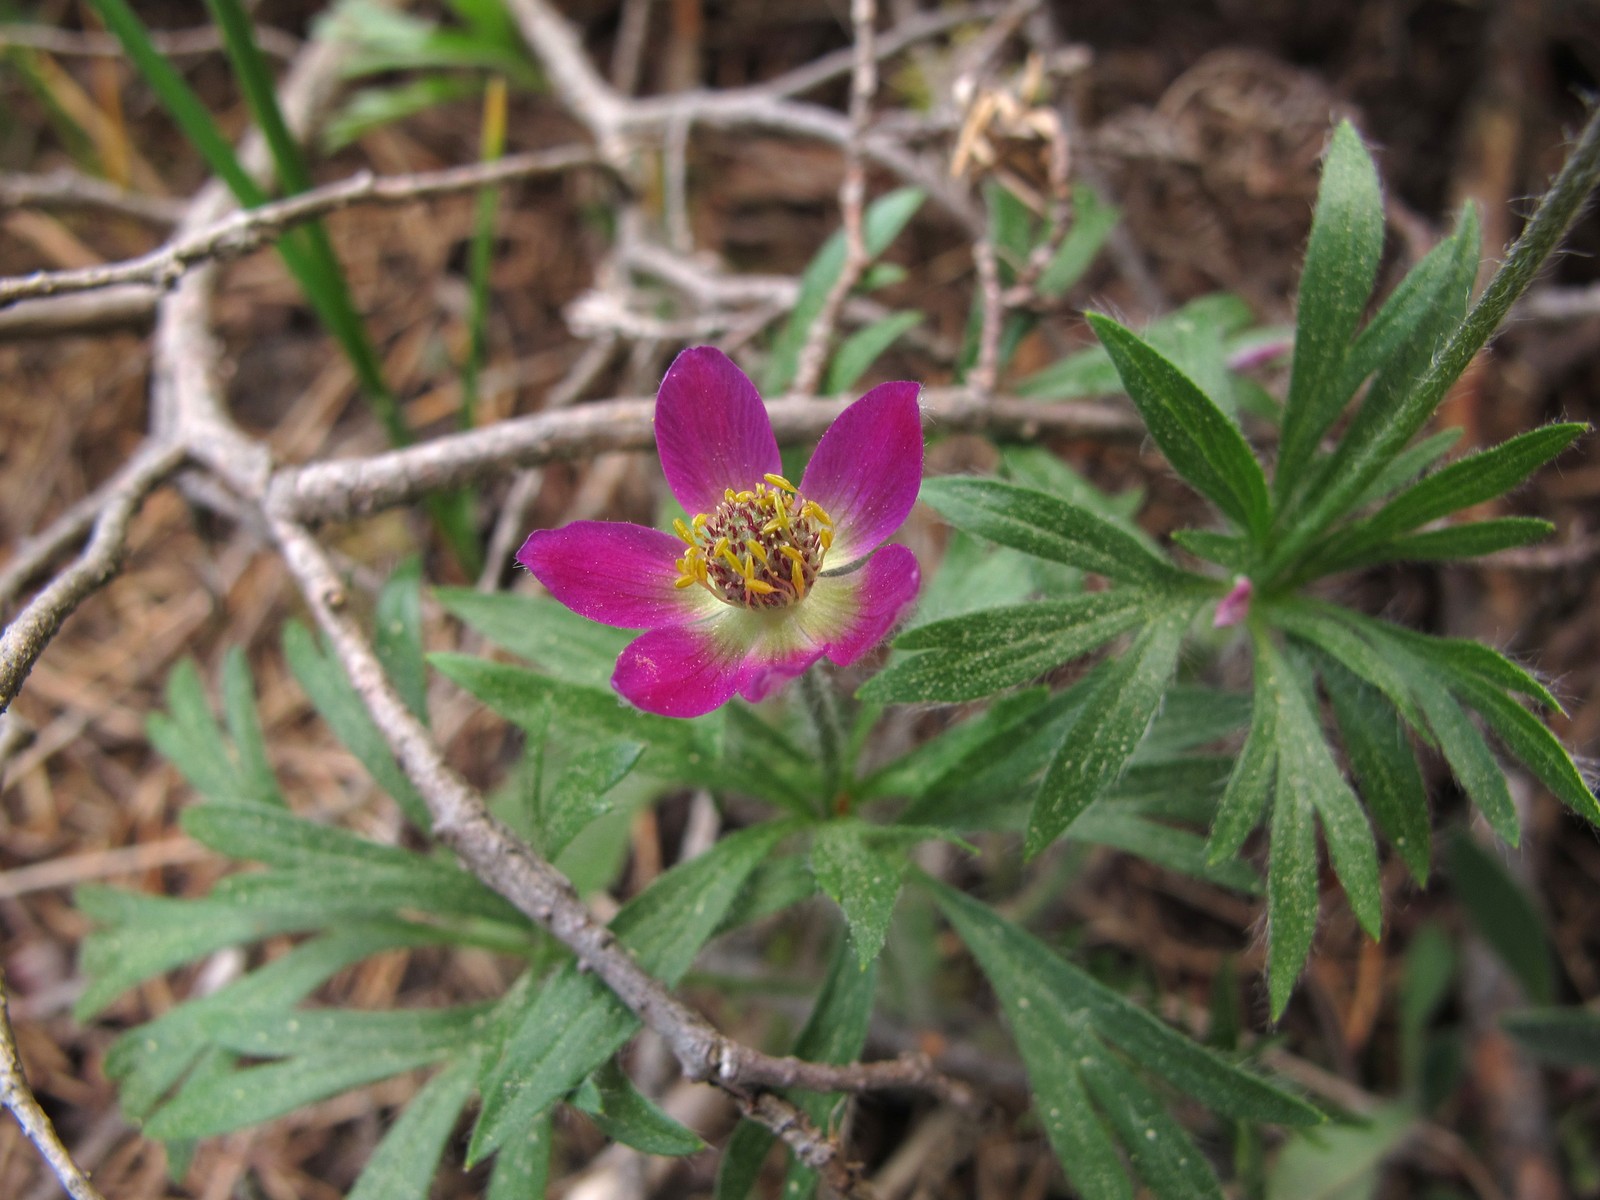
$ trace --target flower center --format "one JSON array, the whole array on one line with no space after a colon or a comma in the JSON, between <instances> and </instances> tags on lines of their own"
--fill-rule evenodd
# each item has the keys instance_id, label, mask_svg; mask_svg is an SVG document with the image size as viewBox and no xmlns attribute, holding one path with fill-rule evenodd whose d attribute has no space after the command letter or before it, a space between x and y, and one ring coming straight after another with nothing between
<instances>
[{"instance_id":1,"label":"flower center","mask_svg":"<svg viewBox=\"0 0 1600 1200\"><path fill-rule=\"evenodd\" d=\"M701 585L723 602L749 608L782 608L803 599L817 577L833 537L832 520L819 505L800 496L794 485L780 475L767 474L753 491L726 490L724 500L713 512L697 514L690 522L676 521L673 526L688 548L677 562L677 588Z\"/></svg>"}]
</instances>

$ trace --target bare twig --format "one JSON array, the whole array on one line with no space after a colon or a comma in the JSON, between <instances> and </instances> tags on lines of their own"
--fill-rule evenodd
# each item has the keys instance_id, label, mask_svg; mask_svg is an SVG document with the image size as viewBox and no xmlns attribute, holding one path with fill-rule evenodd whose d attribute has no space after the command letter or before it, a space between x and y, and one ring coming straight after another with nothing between
<instances>
[{"instance_id":1,"label":"bare twig","mask_svg":"<svg viewBox=\"0 0 1600 1200\"><path fill-rule=\"evenodd\" d=\"M0 281L0 307L23 299L65 294L134 283L168 286L199 263L236 257L272 242L289 227L359 203L398 204L504 183L515 179L565 170L595 161L592 152L580 146L518 155L432 172L382 178L364 171L342 181L253 209L238 212L180 236L147 255L119 263L65 271L42 272Z\"/></svg>"},{"instance_id":2,"label":"bare twig","mask_svg":"<svg viewBox=\"0 0 1600 1200\"><path fill-rule=\"evenodd\" d=\"M872 98L877 86L875 46L876 0L851 0L851 15L855 47L849 107L849 137L845 146L845 168L839 191L839 205L843 219L845 254L840 270L809 329L798 356L794 390L803 396L817 392L841 308L868 264L869 257L864 235L865 179L861 146L866 136Z\"/></svg>"},{"instance_id":3,"label":"bare twig","mask_svg":"<svg viewBox=\"0 0 1600 1200\"><path fill-rule=\"evenodd\" d=\"M106 34L65 30L44 25L18 22L0 25L0 46L36 50L65 57L121 57L125 53L121 44L115 37ZM151 41L157 50L168 57L181 58L202 56L220 52L225 48L220 29L212 25L185 30L151 31ZM301 41L280 30L257 23L252 30L258 45L265 53L286 61L292 60L301 50Z\"/></svg>"},{"instance_id":4,"label":"bare twig","mask_svg":"<svg viewBox=\"0 0 1600 1200\"><path fill-rule=\"evenodd\" d=\"M64 336L77 336L124 331L144 331L150 326L162 292L152 285L136 284L126 286L25 301L0 309L0 342L12 342Z\"/></svg>"},{"instance_id":5,"label":"bare twig","mask_svg":"<svg viewBox=\"0 0 1600 1200\"><path fill-rule=\"evenodd\" d=\"M0 209L28 207L101 210L127 216L156 226L170 227L180 220L186 207L184 202L128 190L103 180L73 170L62 168L43 175L12 173L0 174Z\"/></svg>"},{"instance_id":6,"label":"bare twig","mask_svg":"<svg viewBox=\"0 0 1600 1200\"><path fill-rule=\"evenodd\" d=\"M75 1163L27 1084L10 1021L3 971L0 971L0 1104L11 1112L29 1139L73 1200L103 1200L98 1191Z\"/></svg>"},{"instance_id":7,"label":"bare twig","mask_svg":"<svg viewBox=\"0 0 1600 1200\"><path fill-rule=\"evenodd\" d=\"M649 449L653 444L653 401L642 398L605 401L506 421L489 428L443 436L427 443L359 459L315 463L279 471L272 480L272 504L280 514L304 521L343 521L408 502L429 491L459 486L498 471L612 451ZM926 389L920 399L925 422L940 432L983 430L995 436L1034 440L1042 436L1086 436L1130 440L1143 436L1143 426L1124 408L1089 402L1044 403L998 398L991 404L981 403L969 389ZM816 439L846 405L843 399L786 398L770 402L767 408L780 444Z\"/></svg>"},{"instance_id":8,"label":"bare twig","mask_svg":"<svg viewBox=\"0 0 1600 1200\"><path fill-rule=\"evenodd\" d=\"M112 577L124 551L128 526L144 497L180 463L186 453L183 445L171 443L155 443L147 446L120 477L120 487L108 493L87 545L77 559L45 587L0 634L0 713L7 709L40 654L69 614L89 595Z\"/></svg>"}]
</instances>

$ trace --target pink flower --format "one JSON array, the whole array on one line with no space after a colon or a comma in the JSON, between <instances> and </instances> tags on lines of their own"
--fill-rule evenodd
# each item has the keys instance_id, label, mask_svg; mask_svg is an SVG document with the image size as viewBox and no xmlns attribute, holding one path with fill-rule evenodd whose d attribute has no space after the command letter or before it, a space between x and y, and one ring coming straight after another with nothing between
<instances>
[{"instance_id":1,"label":"pink flower","mask_svg":"<svg viewBox=\"0 0 1600 1200\"><path fill-rule=\"evenodd\" d=\"M516 556L560 602L584 617L618 627L647 630L624 649L612 678L614 689L640 709L677 718L710 713L737 693L753 702L763 698L823 658L848 666L882 640L917 593L918 562L906 546L881 544L902 524L916 500L924 464L917 383L884 383L848 407L825 432L797 487L782 477L778 448L764 404L751 381L719 350L699 346L682 352L669 369L658 393L655 421L659 453L668 485L692 519L675 523L677 536L627 523L586 521L532 533Z\"/></svg>"}]
</instances>

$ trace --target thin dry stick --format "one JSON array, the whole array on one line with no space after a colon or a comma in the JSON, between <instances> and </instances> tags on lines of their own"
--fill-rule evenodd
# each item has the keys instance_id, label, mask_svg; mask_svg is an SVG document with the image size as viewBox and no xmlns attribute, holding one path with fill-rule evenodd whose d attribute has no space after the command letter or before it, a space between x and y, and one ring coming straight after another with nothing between
<instances>
[{"instance_id":1,"label":"thin dry stick","mask_svg":"<svg viewBox=\"0 0 1600 1200\"><path fill-rule=\"evenodd\" d=\"M504 470L622 450L642 450L652 448L654 401L641 398L611 400L504 421L492 427L442 436L427 443L357 459L329 461L282 469L272 478L273 504L279 513L310 522L347 520L410 502L426 492L465 485ZM1094 402L1043 403L1002 397L985 404L970 388L925 389L919 400L926 426L939 432L984 431L996 437L1034 441L1043 436L1091 437L1133 441L1144 435L1137 416L1121 408ZM817 400L789 396L767 405L779 443L814 441L849 402L844 399Z\"/></svg>"},{"instance_id":2,"label":"thin dry stick","mask_svg":"<svg viewBox=\"0 0 1600 1200\"><path fill-rule=\"evenodd\" d=\"M154 225L170 227L180 220L186 206L182 201L135 192L74 170L62 168L43 175L16 173L0 173L0 209L28 207L101 210L126 216Z\"/></svg>"},{"instance_id":3,"label":"thin dry stick","mask_svg":"<svg viewBox=\"0 0 1600 1200\"><path fill-rule=\"evenodd\" d=\"M64 30L40 24L17 23L0 24L0 46L37 50L65 57L123 57L124 51L119 39L107 34ZM150 37L155 48L165 56L174 58L195 57L221 52L225 46L220 29L212 25L184 30L152 31ZM298 39L273 27L257 24L254 28L254 37L263 52L286 61L294 58L303 46Z\"/></svg>"},{"instance_id":4,"label":"thin dry stick","mask_svg":"<svg viewBox=\"0 0 1600 1200\"><path fill-rule=\"evenodd\" d=\"M798 357L794 388L801 396L816 393L841 308L870 261L864 235L865 180L862 147L866 136L872 99L877 87L875 44L876 6L874 0L851 0L851 13L855 42L855 55L849 106L850 135L845 147L845 168L839 191L839 206L843 217L845 253L841 269L808 332Z\"/></svg>"},{"instance_id":5,"label":"thin dry stick","mask_svg":"<svg viewBox=\"0 0 1600 1200\"><path fill-rule=\"evenodd\" d=\"M157 443L147 445L121 479L121 487L109 494L88 542L78 558L46 586L0 634L0 714L7 709L36 660L69 614L115 574L125 547L128 527L143 498L181 462L186 451L182 445Z\"/></svg>"},{"instance_id":6,"label":"thin dry stick","mask_svg":"<svg viewBox=\"0 0 1600 1200\"><path fill-rule=\"evenodd\" d=\"M344 180L253 209L238 212L180 236L149 254L119 263L0 279L0 307L25 299L73 293L135 283L167 287L199 263L235 258L272 242L288 228L359 203L400 204L504 183L509 181L595 163L593 152L581 146L507 156L496 160L430 172L384 177L363 171Z\"/></svg>"},{"instance_id":7,"label":"thin dry stick","mask_svg":"<svg viewBox=\"0 0 1600 1200\"><path fill-rule=\"evenodd\" d=\"M27 1084L10 1020L4 974L0 969L0 1103L13 1114L27 1137L50 1167L63 1187L74 1200L102 1200L101 1195L75 1163Z\"/></svg>"}]
</instances>

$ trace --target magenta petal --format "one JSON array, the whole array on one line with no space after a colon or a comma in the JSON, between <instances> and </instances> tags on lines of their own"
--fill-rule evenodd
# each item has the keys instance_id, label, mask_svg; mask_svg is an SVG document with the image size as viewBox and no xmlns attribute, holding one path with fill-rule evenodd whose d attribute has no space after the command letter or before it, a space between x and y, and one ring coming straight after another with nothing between
<instances>
[{"instance_id":1,"label":"magenta petal","mask_svg":"<svg viewBox=\"0 0 1600 1200\"><path fill-rule=\"evenodd\" d=\"M917 497L923 470L923 442L918 404L919 385L913 382L893 382L878 386L843 411L824 434L801 480L800 494L822 506L834 523L835 539L825 565L831 569L859 560L878 546L904 522Z\"/></svg>"},{"instance_id":2,"label":"magenta petal","mask_svg":"<svg viewBox=\"0 0 1600 1200\"><path fill-rule=\"evenodd\" d=\"M801 609L805 615L806 635L823 649L829 659L839 666L849 666L884 639L914 599L920 584L920 569L914 554L904 545L889 545L880 550L859 570L847 575L820 577Z\"/></svg>"},{"instance_id":3,"label":"magenta petal","mask_svg":"<svg viewBox=\"0 0 1600 1200\"><path fill-rule=\"evenodd\" d=\"M766 409L753 383L723 352L710 347L694 347L681 352L668 370L659 390L655 415L655 431L662 466L671 491L690 515L712 511L722 500L726 489L752 490L765 474L781 471L780 456Z\"/></svg>"},{"instance_id":4,"label":"magenta petal","mask_svg":"<svg viewBox=\"0 0 1600 1200\"><path fill-rule=\"evenodd\" d=\"M580 521L555 530L538 530L531 534L515 556L560 602L585 618L624 628L647 628L684 624L703 616L719 603L700 588L678 589L674 584L679 575L675 563L685 547L669 534L628 523Z\"/></svg>"},{"instance_id":5,"label":"magenta petal","mask_svg":"<svg viewBox=\"0 0 1600 1200\"><path fill-rule=\"evenodd\" d=\"M682 626L652 630L631 642L622 652L612 678L612 685L627 701L646 711L670 717L689 718L709 713L731 698L739 681L742 659L739 653L716 639L713 621L692 626Z\"/></svg>"}]
</instances>

